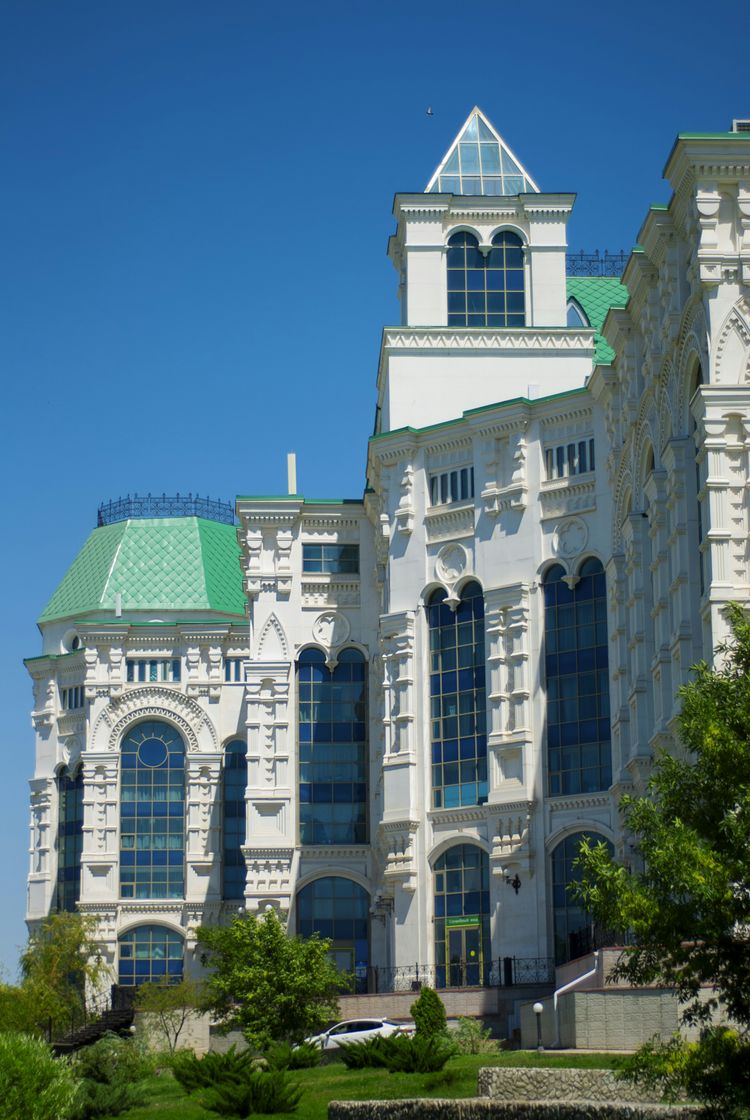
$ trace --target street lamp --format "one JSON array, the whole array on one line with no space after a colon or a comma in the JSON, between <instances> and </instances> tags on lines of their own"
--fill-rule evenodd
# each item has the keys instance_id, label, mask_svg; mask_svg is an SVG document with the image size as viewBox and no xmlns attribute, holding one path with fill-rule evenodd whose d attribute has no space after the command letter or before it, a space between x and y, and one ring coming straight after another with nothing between
<instances>
[{"instance_id":1,"label":"street lamp","mask_svg":"<svg viewBox=\"0 0 750 1120\"><path fill-rule=\"evenodd\" d=\"M542 1038L542 1016L544 1008L542 1002L536 1002L533 1006L533 1011L536 1017L537 1033L537 1052L539 1053L543 1052L544 1048Z\"/></svg>"}]
</instances>

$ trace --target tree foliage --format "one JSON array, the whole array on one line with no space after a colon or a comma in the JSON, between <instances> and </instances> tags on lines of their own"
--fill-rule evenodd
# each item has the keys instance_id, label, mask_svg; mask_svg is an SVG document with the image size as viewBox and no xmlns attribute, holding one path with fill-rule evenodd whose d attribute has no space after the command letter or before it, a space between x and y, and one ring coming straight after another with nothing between
<instances>
[{"instance_id":1,"label":"tree foliage","mask_svg":"<svg viewBox=\"0 0 750 1120\"><path fill-rule=\"evenodd\" d=\"M416 1025L416 1034L423 1037L430 1037L445 1034L447 1027L447 1017L444 1005L440 997L434 989L428 986L423 986L418 997L409 1009Z\"/></svg>"},{"instance_id":2,"label":"tree foliage","mask_svg":"<svg viewBox=\"0 0 750 1120\"><path fill-rule=\"evenodd\" d=\"M203 986L188 978L173 984L166 982L144 984L138 987L136 995L136 1009L151 1016L156 1027L154 1033L166 1042L169 1052L174 1053L177 1048L181 1034L189 1021L202 1014Z\"/></svg>"},{"instance_id":3,"label":"tree foliage","mask_svg":"<svg viewBox=\"0 0 750 1120\"><path fill-rule=\"evenodd\" d=\"M739 605L727 610L733 636L719 648L716 669L702 663L696 667L694 680L681 690L682 710L679 725L684 752L676 756L661 752L655 763L646 797L626 797L620 802L626 828L633 835L643 869L636 872L617 864L603 844L583 843L581 850L582 881L577 895L605 928L630 932L632 941L615 968L615 975L637 985L658 983L676 990L684 1023L702 1026L704 1037L690 1060L681 1062L684 1069L698 1069L704 1057L713 1070L731 1050L735 1066L738 1046L750 1068L750 623ZM731 1039L710 1024L720 1006L740 1032ZM701 1096L695 1077L673 1073ZM672 1052L670 1069L681 1068Z\"/></svg>"},{"instance_id":4,"label":"tree foliage","mask_svg":"<svg viewBox=\"0 0 750 1120\"><path fill-rule=\"evenodd\" d=\"M67 1060L54 1058L48 1046L42 1041L23 1034L5 1032L0 1035L0 1120L66 1120L73 1116L79 1098L80 1090Z\"/></svg>"},{"instance_id":5,"label":"tree foliage","mask_svg":"<svg viewBox=\"0 0 750 1120\"><path fill-rule=\"evenodd\" d=\"M22 982L21 986L22 1000L32 1008L35 1025L44 1030L49 1022L57 1026L63 1026L84 1009L87 988L96 992L107 978L108 969L102 958L99 945L94 938L96 921L92 916L75 913L49 914L30 934L28 943L21 957Z\"/></svg>"},{"instance_id":6,"label":"tree foliage","mask_svg":"<svg viewBox=\"0 0 750 1120\"><path fill-rule=\"evenodd\" d=\"M341 987L341 978L328 956L331 942L314 935L305 939L289 935L273 909L258 917L248 914L237 916L228 927L200 927L197 938L203 949L202 960L212 971L206 982L207 1004L227 1029L239 1028L251 1046L263 1050L276 1041L299 1042L306 1036L317 1032L338 1015L338 993Z\"/></svg>"}]
</instances>

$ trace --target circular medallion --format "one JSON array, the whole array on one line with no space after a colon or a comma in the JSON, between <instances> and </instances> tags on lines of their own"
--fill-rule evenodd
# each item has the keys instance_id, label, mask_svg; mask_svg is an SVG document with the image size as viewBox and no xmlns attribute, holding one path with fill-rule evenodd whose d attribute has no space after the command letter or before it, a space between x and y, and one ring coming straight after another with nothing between
<instances>
[{"instance_id":1,"label":"circular medallion","mask_svg":"<svg viewBox=\"0 0 750 1120\"><path fill-rule=\"evenodd\" d=\"M313 624L312 630L314 639L326 648L331 649L344 643L348 638L350 631L350 626L346 617L339 612L329 611L318 616Z\"/></svg>"},{"instance_id":2,"label":"circular medallion","mask_svg":"<svg viewBox=\"0 0 750 1120\"><path fill-rule=\"evenodd\" d=\"M167 761L167 748L165 743L161 739L153 738L147 738L142 742L138 748L138 758L140 763L146 767L155 768L162 766Z\"/></svg>"},{"instance_id":3,"label":"circular medallion","mask_svg":"<svg viewBox=\"0 0 750 1120\"><path fill-rule=\"evenodd\" d=\"M440 579L449 584L454 583L461 577L466 570L468 561L466 550L459 544L455 543L444 546L439 552L436 563L436 571Z\"/></svg>"},{"instance_id":4,"label":"circular medallion","mask_svg":"<svg viewBox=\"0 0 750 1120\"><path fill-rule=\"evenodd\" d=\"M580 554L586 546L588 537L586 524L580 518L572 518L561 523L556 527L553 539L553 547L555 554L565 558L571 558Z\"/></svg>"}]
</instances>

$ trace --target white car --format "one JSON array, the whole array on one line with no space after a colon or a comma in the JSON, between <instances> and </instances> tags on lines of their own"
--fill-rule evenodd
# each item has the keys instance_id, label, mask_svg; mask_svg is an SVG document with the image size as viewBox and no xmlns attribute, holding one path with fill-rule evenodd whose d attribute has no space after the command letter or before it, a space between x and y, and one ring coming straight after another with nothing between
<instances>
[{"instance_id":1,"label":"white car","mask_svg":"<svg viewBox=\"0 0 750 1120\"><path fill-rule=\"evenodd\" d=\"M363 1018L344 1021L336 1024L323 1033L307 1038L305 1042L318 1046L323 1050L332 1050L338 1048L341 1043L361 1042L379 1036L384 1037L400 1033L414 1033L414 1023L398 1023L386 1018Z\"/></svg>"}]
</instances>

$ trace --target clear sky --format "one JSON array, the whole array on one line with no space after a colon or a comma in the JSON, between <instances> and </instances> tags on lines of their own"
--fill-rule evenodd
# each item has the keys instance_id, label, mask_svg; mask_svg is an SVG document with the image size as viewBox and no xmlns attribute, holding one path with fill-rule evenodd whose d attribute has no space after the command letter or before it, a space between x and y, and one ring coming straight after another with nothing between
<instances>
[{"instance_id":1,"label":"clear sky","mask_svg":"<svg viewBox=\"0 0 750 1120\"><path fill-rule=\"evenodd\" d=\"M23 928L28 836L27 782L33 770L30 683L20 659L40 652L35 619L95 522L98 502L127 493L196 492L218 497L285 491L287 450L298 454L298 490L308 496L360 496L374 409L374 386L381 326L398 321L395 275L385 255L394 192L422 190L474 103L481 106L543 190L579 193L569 238L573 248L630 249L650 203L669 198L660 174L677 131L726 131L735 116L750 116L745 3L632 0L629 4L432 0L257 3L235 0L2 0L0 15L0 365L3 377L1 454L6 506L3 520L2 783L0 815L0 962L13 977Z\"/></svg>"}]
</instances>

